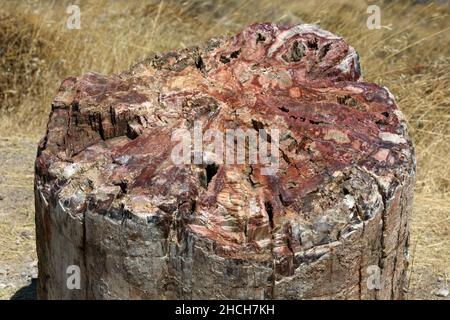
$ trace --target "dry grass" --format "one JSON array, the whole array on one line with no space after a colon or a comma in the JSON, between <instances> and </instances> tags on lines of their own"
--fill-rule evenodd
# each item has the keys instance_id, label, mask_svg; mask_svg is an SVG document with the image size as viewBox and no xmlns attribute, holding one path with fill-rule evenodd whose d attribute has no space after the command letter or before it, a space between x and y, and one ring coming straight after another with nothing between
<instances>
[{"instance_id":1,"label":"dry grass","mask_svg":"<svg viewBox=\"0 0 450 320\"><path fill-rule=\"evenodd\" d=\"M449 43L450 25L450 5L442 1L437 4L415 4L411 1L374 1L381 9L383 27L379 30L369 30L366 26L368 1L260 0L225 0L209 1L191 0L181 1L171 0L140 3L133 1L75 1L81 7L81 30L69 30L65 27L68 1L29 1L19 3L11 1L1 4L0 16L0 135L7 136L20 134L31 136L43 133L51 100L61 79L70 75L78 75L89 70L105 73L120 72L152 52L195 44L212 36L236 32L248 24L259 21L316 23L329 30L344 37L360 53L365 80L388 86L396 96L399 106L406 115L417 152L418 172L412 228L412 250L413 258L411 288L413 296L420 279L420 270L427 269L437 273L450 275L450 120L449 77L450 47Z\"/></svg>"}]
</instances>

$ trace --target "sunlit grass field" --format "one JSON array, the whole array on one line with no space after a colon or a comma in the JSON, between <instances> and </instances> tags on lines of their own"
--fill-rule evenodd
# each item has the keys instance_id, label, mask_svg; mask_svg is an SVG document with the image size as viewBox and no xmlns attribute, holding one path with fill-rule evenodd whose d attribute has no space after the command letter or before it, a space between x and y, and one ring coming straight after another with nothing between
<instances>
[{"instance_id":1,"label":"sunlit grass field","mask_svg":"<svg viewBox=\"0 0 450 320\"><path fill-rule=\"evenodd\" d=\"M61 80L66 77L92 71L108 74L127 70L131 65L155 52L194 45L214 36L235 33L247 25L256 22L297 23L314 23L342 37L360 53L364 80L387 86L396 96L398 105L405 114L416 149L418 169L412 226L410 278L408 294L410 298L421 297L420 288L424 270L447 278L450 274L450 64L450 3L446 1L365 1L345 0L325 1L303 0L213 0L95 1L16 1L0 0L0 138L9 144L26 139L37 141L44 134L51 101ZM11 170L0 163L0 174L24 185L18 192L30 193L14 212L0 200L0 265L21 259L24 250L33 251L32 239L19 246L15 244L20 232L33 229L32 162L18 159L12 179ZM69 15L66 10L70 3L79 5L81 12L81 30L70 30L65 26ZM381 29L369 30L366 25L368 4L377 4L381 10ZM4 190L10 189L4 179L0 186ZM0 143L0 153L11 152L2 148Z\"/></svg>"}]
</instances>

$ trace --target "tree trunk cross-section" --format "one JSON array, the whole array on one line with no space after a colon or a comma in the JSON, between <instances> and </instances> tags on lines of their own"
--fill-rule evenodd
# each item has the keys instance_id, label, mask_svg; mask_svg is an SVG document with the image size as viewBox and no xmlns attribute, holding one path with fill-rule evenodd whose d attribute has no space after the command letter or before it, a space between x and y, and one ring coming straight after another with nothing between
<instances>
[{"instance_id":1,"label":"tree trunk cross-section","mask_svg":"<svg viewBox=\"0 0 450 320\"><path fill-rule=\"evenodd\" d=\"M196 47L159 54L136 65L128 72L108 76L92 73L64 80L53 102L46 135L39 146L36 164L35 191L39 271L38 294L40 298L71 299L402 299L408 252L409 227L415 171L414 148L407 134L405 121L388 89L362 80L358 55L343 39L312 25L282 26L271 24L255 24L233 37L216 38ZM274 175L262 175L261 164L174 164L170 155L177 142L171 140L173 132L181 128L191 130L194 122L202 123L202 129L279 130L279 167ZM80 267L80 289L71 290L67 285L68 266Z\"/></svg>"}]
</instances>

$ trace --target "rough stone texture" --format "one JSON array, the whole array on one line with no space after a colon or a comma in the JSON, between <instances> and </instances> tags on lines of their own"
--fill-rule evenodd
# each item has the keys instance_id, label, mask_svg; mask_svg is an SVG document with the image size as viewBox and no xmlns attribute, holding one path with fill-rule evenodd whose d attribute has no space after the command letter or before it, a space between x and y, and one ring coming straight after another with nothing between
<instances>
[{"instance_id":1,"label":"rough stone texture","mask_svg":"<svg viewBox=\"0 0 450 320\"><path fill-rule=\"evenodd\" d=\"M283 26L261 24L250 26L235 37L213 39L201 46L160 54L134 66L130 72L108 76L91 73L64 80L52 105L47 134L40 144L36 164L35 194L39 275L38 294L40 298L71 298L106 299L115 298L178 299L216 298L285 299L396 299L402 297L407 262L409 226L415 171L414 149L406 131L405 121L388 89L362 81L357 53L339 37L311 25ZM234 128L248 129L275 128L280 129L280 164L276 176L262 176L259 164L219 165L216 172L211 165L175 165L169 158L174 145L170 137L176 128L191 128L194 120L202 122L204 130ZM70 265L81 266L81 290L68 290L66 268ZM381 268L381 288L372 291L368 288L368 265Z\"/></svg>"}]
</instances>

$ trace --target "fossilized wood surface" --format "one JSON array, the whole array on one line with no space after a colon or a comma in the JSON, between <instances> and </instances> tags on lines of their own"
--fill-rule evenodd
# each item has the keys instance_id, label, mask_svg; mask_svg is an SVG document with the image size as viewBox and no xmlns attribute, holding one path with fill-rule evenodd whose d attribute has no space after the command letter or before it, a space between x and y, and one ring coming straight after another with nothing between
<instances>
[{"instance_id":1,"label":"fossilized wood surface","mask_svg":"<svg viewBox=\"0 0 450 320\"><path fill-rule=\"evenodd\" d=\"M304 299L321 298L348 299L401 298L407 262L408 240L408 217L411 211L415 166L413 146L407 134L405 122L387 88L362 81L357 53L339 37L310 25L287 27L262 24L250 26L235 37L213 39L204 45L158 55L136 65L130 72L107 76L91 73L64 80L54 101L46 135L38 149L35 186L40 298L164 298L225 298ZM276 128L280 129L280 166L275 176L260 175L260 165L220 165L213 176L208 176L204 165L174 165L170 157L172 147L171 134L177 128L191 128L194 120L202 122L204 130L235 128L249 129ZM68 290L66 268L70 265L81 266L81 290ZM382 288L372 291L367 286L367 266L380 266Z\"/></svg>"}]
</instances>

